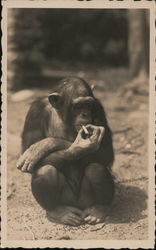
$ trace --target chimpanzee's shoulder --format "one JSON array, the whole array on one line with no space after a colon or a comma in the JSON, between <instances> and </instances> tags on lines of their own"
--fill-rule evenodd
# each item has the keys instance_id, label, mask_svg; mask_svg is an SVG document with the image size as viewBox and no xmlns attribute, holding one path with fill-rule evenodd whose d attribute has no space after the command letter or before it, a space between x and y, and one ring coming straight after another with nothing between
<instances>
[{"instance_id":1,"label":"chimpanzee's shoulder","mask_svg":"<svg viewBox=\"0 0 156 250\"><path fill-rule=\"evenodd\" d=\"M47 96L41 96L43 97L39 97L34 100L31 104L31 106L33 106L37 105L39 107L44 107L48 104L48 100Z\"/></svg>"},{"instance_id":2,"label":"chimpanzee's shoulder","mask_svg":"<svg viewBox=\"0 0 156 250\"><path fill-rule=\"evenodd\" d=\"M43 109L45 111L46 110L50 112L51 108L51 106L48 100L48 97L46 96L42 96L44 97L39 97L31 103L30 108L32 110L36 109L36 107L38 111L41 112L42 112Z\"/></svg>"},{"instance_id":3,"label":"chimpanzee's shoulder","mask_svg":"<svg viewBox=\"0 0 156 250\"><path fill-rule=\"evenodd\" d=\"M48 98L46 97L39 97L30 104L30 107L27 114L26 119L26 123L29 122L29 124L39 123L40 124L48 120L49 115L50 117L51 111L51 106L48 101Z\"/></svg>"}]
</instances>

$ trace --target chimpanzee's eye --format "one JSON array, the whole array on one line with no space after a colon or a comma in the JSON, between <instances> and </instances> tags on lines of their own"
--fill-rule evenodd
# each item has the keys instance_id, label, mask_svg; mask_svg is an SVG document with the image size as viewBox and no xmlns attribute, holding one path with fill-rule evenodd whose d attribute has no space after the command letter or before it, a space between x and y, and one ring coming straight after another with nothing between
<instances>
[{"instance_id":1,"label":"chimpanzee's eye","mask_svg":"<svg viewBox=\"0 0 156 250\"><path fill-rule=\"evenodd\" d=\"M81 112L79 111L86 109L84 110L89 110L89 112L92 108L93 103L89 102L85 102L81 103L75 103L73 104L73 108L74 112Z\"/></svg>"},{"instance_id":2,"label":"chimpanzee's eye","mask_svg":"<svg viewBox=\"0 0 156 250\"><path fill-rule=\"evenodd\" d=\"M74 109L76 110L80 110L82 107L82 105L78 103L74 105Z\"/></svg>"}]
</instances>

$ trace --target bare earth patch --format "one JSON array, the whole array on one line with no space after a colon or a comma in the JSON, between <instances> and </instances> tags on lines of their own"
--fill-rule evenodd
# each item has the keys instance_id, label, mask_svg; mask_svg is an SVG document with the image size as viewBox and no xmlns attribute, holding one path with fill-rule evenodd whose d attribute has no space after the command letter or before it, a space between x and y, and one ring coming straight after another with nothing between
<instances>
[{"instance_id":1,"label":"bare earth patch","mask_svg":"<svg viewBox=\"0 0 156 250\"><path fill-rule=\"evenodd\" d=\"M105 107L109 122L113 132L115 152L116 157L113 169L113 172L116 184L116 195L109 215L106 219L104 223L96 225L85 225L77 227L64 226L49 222L46 217L44 212L36 202L31 193L30 183L31 175L22 173L16 169L16 162L20 153L20 134L22 130L25 115L28 109L29 105L33 98L32 96L27 100L16 102L8 101L8 176L7 180L8 188L8 240L39 240L43 239L48 240L78 240L85 240L89 239L104 240L144 240L148 238L148 216L147 203L148 199L147 195L148 189L148 161L147 157L148 129L148 96L134 95L129 99L121 97L120 93L107 91L100 95L101 91L95 89L95 95L101 99ZM35 90L36 96L47 93L40 90Z\"/></svg>"}]
</instances>

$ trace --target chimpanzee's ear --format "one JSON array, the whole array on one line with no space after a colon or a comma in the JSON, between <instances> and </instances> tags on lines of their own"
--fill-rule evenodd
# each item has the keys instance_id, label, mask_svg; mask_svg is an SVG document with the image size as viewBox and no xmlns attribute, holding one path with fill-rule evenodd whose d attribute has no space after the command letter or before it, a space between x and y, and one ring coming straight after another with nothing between
<instances>
[{"instance_id":1,"label":"chimpanzee's ear","mask_svg":"<svg viewBox=\"0 0 156 250\"><path fill-rule=\"evenodd\" d=\"M57 108L61 105L62 101L62 97L59 93L55 92L51 94L48 96L48 98L50 103L53 107Z\"/></svg>"}]
</instances>

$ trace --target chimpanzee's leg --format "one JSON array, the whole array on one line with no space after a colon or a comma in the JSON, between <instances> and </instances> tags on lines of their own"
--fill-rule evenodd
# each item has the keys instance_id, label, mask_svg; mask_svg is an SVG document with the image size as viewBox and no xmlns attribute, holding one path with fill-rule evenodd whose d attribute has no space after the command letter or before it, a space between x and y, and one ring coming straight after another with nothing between
<instances>
[{"instance_id":1,"label":"chimpanzee's leg","mask_svg":"<svg viewBox=\"0 0 156 250\"><path fill-rule=\"evenodd\" d=\"M79 203L81 208L85 210L83 214L87 218L86 222L91 223L96 223L104 220L104 218L106 215L106 211L109 207L114 195L114 183L113 178L110 173L108 169L99 164L95 163L89 165L86 169L85 174L82 185L80 198Z\"/></svg>"},{"instance_id":2,"label":"chimpanzee's leg","mask_svg":"<svg viewBox=\"0 0 156 250\"><path fill-rule=\"evenodd\" d=\"M44 209L49 210L50 210L56 207L58 204L60 196L65 180L64 181L64 176L56 170L57 169L50 165L46 165L37 170L32 176L32 192L34 196L38 202Z\"/></svg>"},{"instance_id":3,"label":"chimpanzee's leg","mask_svg":"<svg viewBox=\"0 0 156 250\"><path fill-rule=\"evenodd\" d=\"M60 223L73 225L79 225L82 220L80 216L81 212L80 210L74 207L71 206L73 206L77 203L76 201L77 197L74 196L74 194L69 186L65 177L61 172L54 167L50 165L47 165L42 167L35 172L32 177L32 192L34 196L38 202L47 212L48 218L53 221Z\"/></svg>"}]
</instances>

